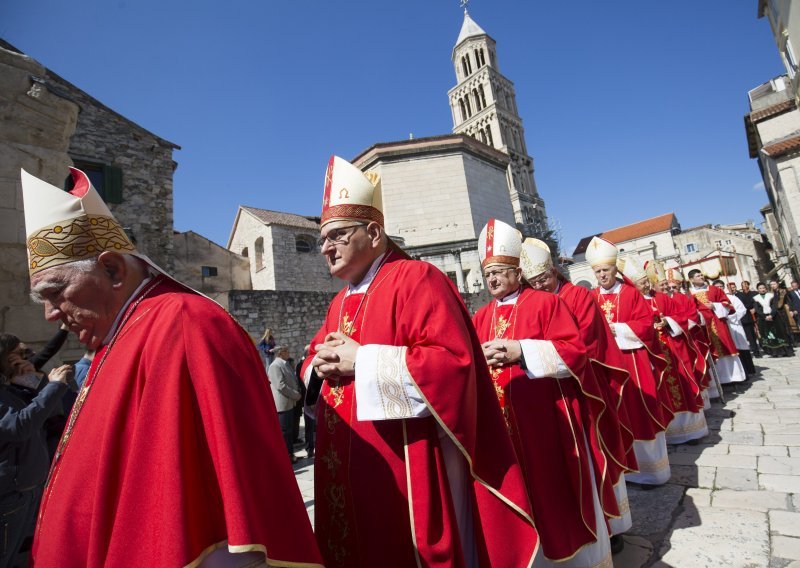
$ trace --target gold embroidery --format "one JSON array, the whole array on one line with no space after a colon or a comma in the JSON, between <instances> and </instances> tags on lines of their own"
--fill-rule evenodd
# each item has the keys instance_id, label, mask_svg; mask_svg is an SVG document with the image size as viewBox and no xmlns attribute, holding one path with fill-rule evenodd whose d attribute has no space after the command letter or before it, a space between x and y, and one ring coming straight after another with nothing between
<instances>
[{"instance_id":1,"label":"gold embroidery","mask_svg":"<svg viewBox=\"0 0 800 568\"><path fill-rule=\"evenodd\" d=\"M497 319L495 326L495 334L496 338L502 338L506 331L510 325L510 320L506 320L501 314Z\"/></svg>"},{"instance_id":2,"label":"gold embroidery","mask_svg":"<svg viewBox=\"0 0 800 568\"><path fill-rule=\"evenodd\" d=\"M613 311L615 306L616 305L609 300L607 300L602 304L600 306L605 315L606 319L609 324L614 322L614 316Z\"/></svg>"},{"instance_id":3,"label":"gold embroidery","mask_svg":"<svg viewBox=\"0 0 800 568\"><path fill-rule=\"evenodd\" d=\"M377 372L377 387L385 417L390 419L407 418L413 415L411 402L403 384L403 375L407 373L405 366L406 347L381 346L378 351Z\"/></svg>"},{"instance_id":4,"label":"gold embroidery","mask_svg":"<svg viewBox=\"0 0 800 568\"><path fill-rule=\"evenodd\" d=\"M341 544L349 534L349 524L344 510L346 501L345 496L345 489L344 484L330 483L325 491L325 496L329 506L330 521L329 528L329 533L326 544L333 557L336 566L346 566L345 562L348 552L346 548Z\"/></svg>"},{"instance_id":5,"label":"gold embroidery","mask_svg":"<svg viewBox=\"0 0 800 568\"><path fill-rule=\"evenodd\" d=\"M356 331L355 326L355 321L350 321L348 313L343 315L341 327L341 332L348 336L352 336Z\"/></svg>"},{"instance_id":6,"label":"gold embroidery","mask_svg":"<svg viewBox=\"0 0 800 568\"><path fill-rule=\"evenodd\" d=\"M328 469L329 473L331 477L335 477L342 463L338 455L338 453L333 447L329 447L322 459Z\"/></svg>"}]
</instances>

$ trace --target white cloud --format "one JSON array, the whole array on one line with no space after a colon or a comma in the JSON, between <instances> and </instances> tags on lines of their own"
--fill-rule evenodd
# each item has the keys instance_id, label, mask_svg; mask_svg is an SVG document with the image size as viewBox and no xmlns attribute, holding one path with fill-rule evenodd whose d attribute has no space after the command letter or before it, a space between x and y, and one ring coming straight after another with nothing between
<instances>
[{"instance_id":1,"label":"white cloud","mask_svg":"<svg viewBox=\"0 0 800 568\"><path fill-rule=\"evenodd\" d=\"M752 189L755 191L760 191L765 189L765 187L763 181L760 181L752 186Z\"/></svg>"}]
</instances>

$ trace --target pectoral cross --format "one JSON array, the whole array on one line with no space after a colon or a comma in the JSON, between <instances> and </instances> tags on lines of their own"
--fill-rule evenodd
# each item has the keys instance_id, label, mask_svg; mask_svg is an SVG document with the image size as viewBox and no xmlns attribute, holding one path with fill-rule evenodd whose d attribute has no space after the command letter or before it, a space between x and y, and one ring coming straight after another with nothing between
<instances>
[{"instance_id":1,"label":"pectoral cross","mask_svg":"<svg viewBox=\"0 0 800 568\"><path fill-rule=\"evenodd\" d=\"M502 315L499 316L495 326L495 338L502 338L504 334L510 325L510 321L505 319Z\"/></svg>"},{"instance_id":2,"label":"pectoral cross","mask_svg":"<svg viewBox=\"0 0 800 568\"><path fill-rule=\"evenodd\" d=\"M606 319L608 323L613 323L613 315L614 303L607 299L602 305L601 303L601 308L605 314Z\"/></svg>"},{"instance_id":3,"label":"pectoral cross","mask_svg":"<svg viewBox=\"0 0 800 568\"><path fill-rule=\"evenodd\" d=\"M354 321L349 321L349 315L346 313L343 317L341 327L341 332L348 336L352 336L356 330L354 327Z\"/></svg>"}]
</instances>

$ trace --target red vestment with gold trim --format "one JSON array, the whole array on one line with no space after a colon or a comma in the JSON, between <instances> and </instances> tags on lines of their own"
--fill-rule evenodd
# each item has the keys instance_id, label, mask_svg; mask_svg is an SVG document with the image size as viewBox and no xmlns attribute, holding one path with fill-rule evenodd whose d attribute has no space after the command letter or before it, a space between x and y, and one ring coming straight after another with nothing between
<instances>
[{"instance_id":1,"label":"red vestment with gold trim","mask_svg":"<svg viewBox=\"0 0 800 568\"><path fill-rule=\"evenodd\" d=\"M427 263L402 259L392 252L373 280L366 294L340 292L332 302L323 325L311 342L312 350L329 332L343 331L362 345L407 346L405 361L386 371L395 377L404 363L432 416L359 422L353 377L324 381L317 406L317 431L315 473L315 506L316 536L327 567L463 567L462 547L439 437L447 436L472 466L472 479L467 475L480 566L527 567L538 547L538 538L533 527L523 477L501 415L492 399L494 391L469 315L451 281L435 267Z\"/></svg>"},{"instance_id":2,"label":"red vestment with gold trim","mask_svg":"<svg viewBox=\"0 0 800 568\"><path fill-rule=\"evenodd\" d=\"M697 305L693 297L684 293L674 293L670 298L674 309L672 317L685 330L685 334L691 348L696 354L694 361L693 370L695 381L703 389L708 387L710 379L707 373L708 369L707 357L710 350L704 326L700 326Z\"/></svg>"},{"instance_id":3,"label":"red vestment with gold trim","mask_svg":"<svg viewBox=\"0 0 800 568\"><path fill-rule=\"evenodd\" d=\"M195 565L214 549L229 546L234 550L266 552L269 565L318 566L322 563L281 435L274 402L264 368L248 334L220 306L161 275L148 285L128 308L113 342L97 351L62 440L42 500L33 550L33 564L43 567L81 568L111 566L167 567Z\"/></svg>"},{"instance_id":4,"label":"red vestment with gold trim","mask_svg":"<svg viewBox=\"0 0 800 568\"><path fill-rule=\"evenodd\" d=\"M657 337L662 346L663 354L667 362L663 380L666 381L672 413L686 412L697 413L703 408L702 389L694 374L694 362L698 355L687 339L685 332L685 327L680 324L683 320L680 312L675 307L669 296L660 292L654 292L650 298L646 298L651 306L655 320L659 322L665 317L670 317L680 326L684 333L674 336L670 332L670 326L665 323L664 327L656 330Z\"/></svg>"},{"instance_id":5,"label":"red vestment with gold trim","mask_svg":"<svg viewBox=\"0 0 800 568\"><path fill-rule=\"evenodd\" d=\"M617 483L624 473L637 470L637 464L633 448L634 439L626 406L621 404L623 389L630 379L630 375L625 366L622 353L619 349L600 309L591 292L587 289L559 279L558 295L567 306L575 319L594 374L602 390L607 407L602 416L599 423L603 446L609 458L608 470L613 483Z\"/></svg>"},{"instance_id":6,"label":"red vestment with gold trim","mask_svg":"<svg viewBox=\"0 0 800 568\"><path fill-rule=\"evenodd\" d=\"M706 304L713 303L720 303L732 314L735 310L725 293L715 286L710 286L697 292L690 288L698 309L705 321L705 326L712 355L715 360L724 357L739 354L726 322L722 321Z\"/></svg>"},{"instance_id":7,"label":"red vestment with gold trim","mask_svg":"<svg viewBox=\"0 0 800 568\"><path fill-rule=\"evenodd\" d=\"M587 358L577 327L566 306L556 295L541 291L535 291L526 286L522 288L516 303L498 306L496 299L479 309L473 319L481 343L495 339L534 339L550 341L564 364L573 375L568 378L529 378L519 364L491 371L497 395L491 395L503 408L511 437L523 468L536 522L545 556L552 560L571 558L582 547L597 540L587 448L594 458L598 492L603 510L614 516L620 516L611 482L606 469L606 459L596 435L596 421L605 408L602 393L591 370L586 369Z\"/></svg>"},{"instance_id":8,"label":"red vestment with gold trim","mask_svg":"<svg viewBox=\"0 0 800 568\"><path fill-rule=\"evenodd\" d=\"M624 361L632 381L623 392L623 404L627 409L631 422L631 426L635 439L643 441L653 440L659 432L664 432L673 416L662 383L663 373L666 363L661 355L654 328L652 311L639 291L633 286L623 281L618 294L601 294L599 286L592 291L608 323L623 323L628 325L632 332L644 346L643 348L622 350Z\"/></svg>"}]
</instances>

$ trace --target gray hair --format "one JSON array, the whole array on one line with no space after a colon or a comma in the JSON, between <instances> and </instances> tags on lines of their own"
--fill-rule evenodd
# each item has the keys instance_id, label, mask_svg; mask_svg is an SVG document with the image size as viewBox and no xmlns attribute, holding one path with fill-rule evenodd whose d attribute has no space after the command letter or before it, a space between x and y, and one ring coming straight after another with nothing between
<instances>
[{"instance_id":1,"label":"gray hair","mask_svg":"<svg viewBox=\"0 0 800 568\"><path fill-rule=\"evenodd\" d=\"M30 297L33 302L39 304L44 304L44 293L65 288L67 283L66 277L63 273L64 268L74 272L87 273L93 271L98 262L97 256L60 265L44 270L43 273L51 272L52 276L46 277L31 288ZM62 269L62 271L56 272L51 271L56 268Z\"/></svg>"}]
</instances>

